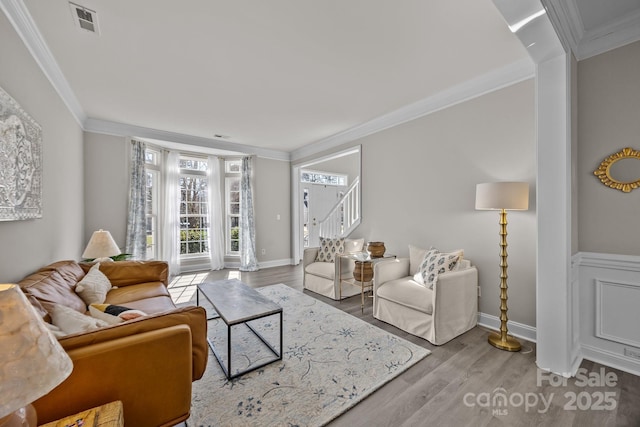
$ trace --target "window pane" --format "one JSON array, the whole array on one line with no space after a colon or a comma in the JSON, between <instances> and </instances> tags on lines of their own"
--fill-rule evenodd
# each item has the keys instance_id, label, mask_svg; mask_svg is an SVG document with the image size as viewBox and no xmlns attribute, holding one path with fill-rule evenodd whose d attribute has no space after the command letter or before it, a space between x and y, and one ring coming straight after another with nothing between
<instances>
[{"instance_id":1,"label":"window pane","mask_svg":"<svg viewBox=\"0 0 640 427\"><path fill-rule=\"evenodd\" d=\"M179 168L184 170L205 171L208 169L206 160L191 158L180 158L179 163Z\"/></svg>"},{"instance_id":2,"label":"window pane","mask_svg":"<svg viewBox=\"0 0 640 427\"><path fill-rule=\"evenodd\" d=\"M240 199L240 193L238 192L231 192L230 197L230 202L233 203L239 203Z\"/></svg>"},{"instance_id":3,"label":"window pane","mask_svg":"<svg viewBox=\"0 0 640 427\"><path fill-rule=\"evenodd\" d=\"M227 160L229 161L225 161L225 171L228 173L239 173L241 170L241 160Z\"/></svg>"},{"instance_id":4,"label":"window pane","mask_svg":"<svg viewBox=\"0 0 640 427\"><path fill-rule=\"evenodd\" d=\"M145 148L145 163L149 165L153 165L155 166L159 164L159 160L160 154L159 152L152 149L147 148L146 150Z\"/></svg>"},{"instance_id":5,"label":"window pane","mask_svg":"<svg viewBox=\"0 0 640 427\"><path fill-rule=\"evenodd\" d=\"M182 172L180 179L181 191L180 216L181 239L181 255L199 255L208 253L208 245L202 243L207 240L207 227L209 226L207 216L207 209L208 181L206 177L195 174L192 172L185 172L185 170L194 171L206 171L207 167L206 161L195 158L181 158L180 165Z\"/></svg>"},{"instance_id":6,"label":"window pane","mask_svg":"<svg viewBox=\"0 0 640 427\"><path fill-rule=\"evenodd\" d=\"M329 185L346 185L347 175L335 175L328 173L323 173L306 171L301 173L301 182L312 183L319 183Z\"/></svg>"},{"instance_id":7,"label":"window pane","mask_svg":"<svg viewBox=\"0 0 640 427\"><path fill-rule=\"evenodd\" d=\"M230 214L234 215L238 215L239 213L239 203L233 203L229 205L230 210Z\"/></svg>"},{"instance_id":8,"label":"window pane","mask_svg":"<svg viewBox=\"0 0 640 427\"><path fill-rule=\"evenodd\" d=\"M158 200L158 187L159 171L153 167L158 160L159 152L147 149L145 151L145 161L148 166L146 173L145 208L146 220L146 248L145 259L153 259L157 258L157 245L158 241L157 220L159 202Z\"/></svg>"}]
</instances>

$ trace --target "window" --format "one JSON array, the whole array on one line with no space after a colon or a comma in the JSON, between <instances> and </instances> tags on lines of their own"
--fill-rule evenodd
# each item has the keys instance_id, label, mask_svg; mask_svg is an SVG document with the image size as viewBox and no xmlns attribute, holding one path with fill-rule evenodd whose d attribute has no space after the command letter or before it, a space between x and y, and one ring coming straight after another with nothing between
<instances>
[{"instance_id":1,"label":"window","mask_svg":"<svg viewBox=\"0 0 640 427\"><path fill-rule=\"evenodd\" d=\"M228 255L239 255L240 243L240 230L239 226L240 216L240 189L241 167L241 160L225 160L225 189L226 211L226 248Z\"/></svg>"},{"instance_id":2,"label":"window","mask_svg":"<svg viewBox=\"0 0 640 427\"><path fill-rule=\"evenodd\" d=\"M306 183L314 183L337 186L345 186L347 182L347 176L339 174L331 174L320 172L306 170L301 172L301 182Z\"/></svg>"},{"instance_id":3,"label":"window","mask_svg":"<svg viewBox=\"0 0 640 427\"><path fill-rule=\"evenodd\" d=\"M179 179L180 189L180 253L181 257L203 256L209 253L208 242L208 180L206 175L208 167L206 160L192 157L181 156L179 163L180 175Z\"/></svg>"},{"instance_id":4,"label":"window","mask_svg":"<svg viewBox=\"0 0 640 427\"><path fill-rule=\"evenodd\" d=\"M159 204L160 152L153 149L147 148L145 151L145 165L147 182L146 183L146 199L145 203L146 219L147 244L146 249L146 259L158 259L158 220Z\"/></svg>"},{"instance_id":5,"label":"window","mask_svg":"<svg viewBox=\"0 0 640 427\"><path fill-rule=\"evenodd\" d=\"M180 197L179 205L180 227L180 258L192 258L209 255L208 233L209 224L208 217L208 180L207 173L208 167L207 160L195 156L181 155L179 161L179 175ZM161 153L159 149L148 147L145 151L145 163L147 178L146 207L147 231L147 259L159 258L160 241L159 218L161 194L160 188L162 176Z\"/></svg>"}]
</instances>

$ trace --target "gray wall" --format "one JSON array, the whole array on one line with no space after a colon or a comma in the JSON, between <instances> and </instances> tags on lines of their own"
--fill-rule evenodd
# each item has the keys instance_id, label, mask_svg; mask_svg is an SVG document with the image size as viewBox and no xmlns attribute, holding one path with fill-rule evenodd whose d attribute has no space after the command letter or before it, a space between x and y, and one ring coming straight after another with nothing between
<instances>
[{"instance_id":1,"label":"gray wall","mask_svg":"<svg viewBox=\"0 0 640 427\"><path fill-rule=\"evenodd\" d=\"M605 187L593 173L605 158L625 147L631 147L640 151L640 86L638 77L640 68L640 42L631 44L579 62L578 67L578 159L579 251L632 255L640 255L640 228L636 225L640 214L640 188L628 193ZM640 180L640 161L637 176Z\"/></svg>"},{"instance_id":2,"label":"gray wall","mask_svg":"<svg viewBox=\"0 0 640 427\"><path fill-rule=\"evenodd\" d=\"M424 247L434 246L443 251L463 248L466 256L478 267L482 295L479 305L479 311L499 317L499 228L497 211L475 211L475 187L477 183L497 181L526 181L530 183L530 210L508 213L509 319L535 327L536 237L535 175L536 163L534 80L529 80L366 137L354 142L362 144L363 222L352 236L384 241L387 252L408 257L408 244Z\"/></svg>"},{"instance_id":3,"label":"gray wall","mask_svg":"<svg viewBox=\"0 0 640 427\"><path fill-rule=\"evenodd\" d=\"M0 86L14 98L42 127L43 167L43 219L22 221L0 222L0 282L15 282L44 265L62 259L79 259L84 246L83 235L83 161L82 130L40 69L3 13L0 13L0 50L2 57L0 64Z\"/></svg>"},{"instance_id":4,"label":"gray wall","mask_svg":"<svg viewBox=\"0 0 640 427\"><path fill-rule=\"evenodd\" d=\"M124 253L125 248L127 220L129 165L130 151L126 138L114 136L85 132L84 136L85 146L84 164L86 173L84 177L85 185L84 191L85 195L85 238L87 242L95 230L102 229L110 231L117 244Z\"/></svg>"},{"instance_id":5,"label":"gray wall","mask_svg":"<svg viewBox=\"0 0 640 427\"><path fill-rule=\"evenodd\" d=\"M280 264L289 262L291 258L291 208L290 167L289 162L261 158L257 158L255 164L255 202L254 206L256 219L256 247L258 263L267 263L271 261L281 261ZM265 254L260 253L265 248ZM280 214L280 221L276 218Z\"/></svg>"}]
</instances>

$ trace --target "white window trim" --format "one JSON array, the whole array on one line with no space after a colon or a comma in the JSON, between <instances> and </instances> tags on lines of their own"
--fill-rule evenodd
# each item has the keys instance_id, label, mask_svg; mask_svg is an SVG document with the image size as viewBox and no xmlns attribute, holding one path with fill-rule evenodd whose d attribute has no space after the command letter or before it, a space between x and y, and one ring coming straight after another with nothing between
<instances>
[{"instance_id":1,"label":"white window trim","mask_svg":"<svg viewBox=\"0 0 640 427\"><path fill-rule=\"evenodd\" d=\"M187 169L179 168L179 177L184 177L188 176L200 178L204 177L206 180L207 176L207 171L198 170L192 169ZM200 252L195 254L184 254L180 253L179 256L180 259L185 262L202 260L210 258L209 252L204 253ZM193 160L207 162L208 159L205 157L191 153L185 153L181 152L179 155L180 160ZM179 213L179 217L182 218L183 215ZM207 178L207 186L210 184ZM180 226L179 230L182 231L183 230ZM206 203L209 203L208 198Z\"/></svg>"}]
</instances>

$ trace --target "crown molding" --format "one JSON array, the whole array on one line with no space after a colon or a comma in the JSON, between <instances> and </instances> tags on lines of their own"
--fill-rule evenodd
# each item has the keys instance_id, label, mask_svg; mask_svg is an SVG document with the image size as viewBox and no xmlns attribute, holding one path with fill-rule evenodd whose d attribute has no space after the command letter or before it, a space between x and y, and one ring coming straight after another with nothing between
<instances>
[{"instance_id":1,"label":"crown molding","mask_svg":"<svg viewBox=\"0 0 640 427\"><path fill-rule=\"evenodd\" d=\"M434 95L389 113L326 138L307 145L291 152L291 161L296 161L369 135L430 114L452 106L534 77L535 69L533 62L528 58L524 58L501 68L479 76L440 92Z\"/></svg>"},{"instance_id":2,"label":"crown molding","mask_svg":"<svg viewBox=\"0 0 640 427\"><path fill-rule=\"evenodd\" d=\"M594 267L603 269L607 269L627 271L640 272L640 256L604 253L584 252L579 252L572 257L572 262L579 267Z\"/></svg>"},{"instance_id":3,"label":"crown molding","mask_svg":"<svg viewBox=\"0 0 640 427\"><path fill-rule=\"evenodd\" d=\"M577 52L579 43L584 35L584 26L579 12L577 7L576 0L541 0L548 13L549 18L553 24L553 26L567 51L570 49L575 53Z\"/></svg>"},{"instance_id":4,"label":"crown molding","mask_svg":"<svg viewBox=\"0 0 640 427\"><path fill-rule=\"evenodd\" d=\"M136 137L163 141L167 141L212 149L224 150L230 152L238 154L254 154L262 158L284 161L290 161L290 156L288 152L268 149L216 139L200 137L128 124L97 119L89 118L84 121L84 127L85 131L103 134L126 137Z\"/></svg>"},{"instance_id":5,"label":"crown molding","mask_svg":"<svg viewBox=\"0 0 640 427\"><path fill-rule=\"evenodd\" d=\"M586 31L579 12L576 0L542 0L557 33L564 44L570 46L577 60L583 60L636 41L640 40L640 10L627 15L623 18L609 23L592 30Z\"/></svg>"},{"instance_id":6,"label":"crown molding","mask_svg":"<svg viewBox=\"0 0 640 427\"><path fill-rule=\"evenodd\" d=\"M630 14L621 19L610 23L593 30L587 31L580 41L576 55L578 60L582 60L623 46L640 40L640 9L635 12Z\"/></svg>"},{"instance_id":7,"label":"crown molding","mask_svg":"<svg viewBox=\"0 0 640 427\"><path fill-rule=\"evenodd\" d=\"M22 0L0 0L0 7L7 17L46 77L47 77L79 125L82 127L87 116L83 108L74 93L41 34Z\"/></svg>"}]
</instances>

